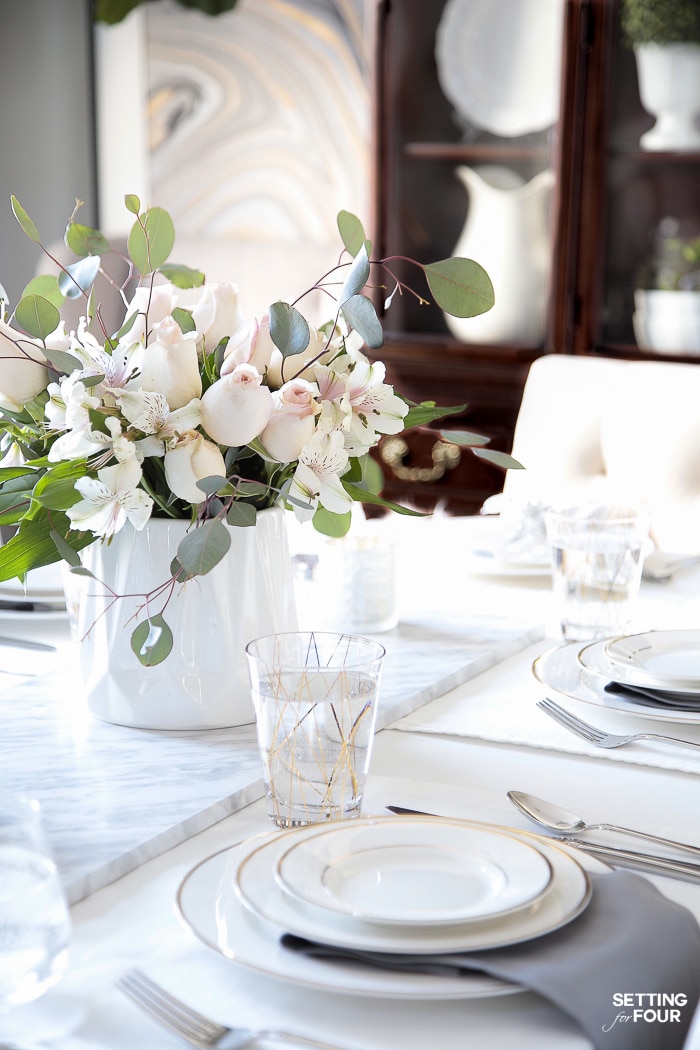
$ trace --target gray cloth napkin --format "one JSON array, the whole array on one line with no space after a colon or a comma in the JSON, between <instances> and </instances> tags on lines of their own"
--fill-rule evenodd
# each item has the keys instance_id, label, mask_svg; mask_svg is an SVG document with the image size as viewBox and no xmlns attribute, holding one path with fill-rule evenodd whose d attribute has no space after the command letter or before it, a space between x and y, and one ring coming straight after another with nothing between
<instances>
[{"instance_id":1,"label":"gray cloth napkin","mask_svg":"<svg viewBox=\"0 0 700 1050\"><path fill-rule=\"evenodd\" d=\"M603 687L607 692L625 697L645 706L661 708L670 708L679 711L700 711L700 700L697 695L667 690L663 690L614 682L610 682Z\"/></svg>"},{"instance_id":2,"label":"gray cloth napkin","mask_svg":"<svg viewBox=\"0 0 700 1050\"><path fill-rule=\"evenodd\" d=\"M359 962L399 971L452 975L475 970L511 981L546 998L577 1022L598 1050L681 1050L700 995L700 928L693 915L685 908L663 896L647 879L629 872L618 871L591 875L594 894L583 914L563 928L535 940L505 948L430 956L417 956L339 949L285 934L280 942L287 948L315 958Z\"/></svg>"}]
</instances>

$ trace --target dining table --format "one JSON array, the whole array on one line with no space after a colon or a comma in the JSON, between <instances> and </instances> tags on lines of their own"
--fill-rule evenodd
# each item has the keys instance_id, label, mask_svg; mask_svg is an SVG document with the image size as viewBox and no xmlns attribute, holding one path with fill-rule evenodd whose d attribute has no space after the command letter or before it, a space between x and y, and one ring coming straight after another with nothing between
<instances>
[{"instance_id":1,"label":"dining table","mask_svg":"<svg viewBox=\"0 0 700 1050\"><path fill-rule=\"evenodd\" d=\"M204 732L139 730L98 721L87 712L80 690L79 645L64 611L4 611L0 631L0 717L3 728L0 791L29 793L37 797L70 908L72 935L68 965L60 981L39 998L0 1017L0 1046L28 1050L168 1050L182 1044L125 996L116 982L136 967L199 1011L224 1024L296 1031L346 1050L462 1050L466 1047L523 1050L591 1050L592 1042L575 1021L545 997L522 989L507 995L425 996L356 989L341 969L320 986L303 978L291 960L287 971L226 956L205 940L182 912L180 888L207 859L252 839L280 835L267 816L254 724ZM700 846L700 751L647 740L608 750L587 743L551 720L536 704L553 693L532 670L543 655L562 646L548 566L510 568L480 555L499 530L497 517L434 515L392 521L398 547L398 625L375 636L387 651L362 815L382 817L395 807L531 832L538 830L507 798L516 789L555 801L591 822L612 823ZM700 629L700 566L688 565L663 582L643 579L628 631ZM658 731L700 742L700 724L661 722L560 697L562 704L613 730ZM661 893L700 920L700 881L641 872ZM323 605L313 600L314 580L304 579L299 594L300 625L323 630ZM613 832L591 831L588 837L602 844L646 850L645 845ZM691 1022L684 1050L700 1050L700 1016ZM648 988L610 987L610 1021L619 1013L613 994L650 992Z\"/></svg>"}]
</instances>

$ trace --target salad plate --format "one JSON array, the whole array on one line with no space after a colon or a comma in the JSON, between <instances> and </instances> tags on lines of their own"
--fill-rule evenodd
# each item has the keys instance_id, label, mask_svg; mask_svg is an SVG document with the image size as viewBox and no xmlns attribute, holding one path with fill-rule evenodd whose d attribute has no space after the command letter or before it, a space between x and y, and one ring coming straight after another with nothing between
<instances>
[{"instance_id":1,"label":"salad plate","mask_svg":"<svg viewBox=\"0 0 700 1050\"><path fill-rule=\"evenodd\" d=\"M514 837L497 831L429 821L371 823L356 827L354 822L345 822L291 844L278 858L274 873L283 890L300 901L371 922L393 925L451 925L510 913L540 898L551 882L552 868L540 851Z\"/></svg>"},{"instance_id":2,"label":"salad plate","mask_svg":"<svg viewBox=\"0 0 700 1050\"><path fill-rule=\"evenodd\" d=\"M527 941L565 925L584 909L589 900L590 886L584 871L576 861L553 846L537 844L552 870L552 878L546 891L534 900L530 906L506 915L450 925L392 925L367 921L299 901L284 892L275 875L277 865L282 854L294 840L295 830L254 848L242 859L234 878L234 888L244 906L253 914L292 934L339 948L375 950L399 954L430 954L484 949ZM398 822L408 827L413 818L403 816L396 818L356 818L354 824L380 823L387 828ZM323 833L322 827L304 831L311 837Z\"/></svg>"}]
</instances>

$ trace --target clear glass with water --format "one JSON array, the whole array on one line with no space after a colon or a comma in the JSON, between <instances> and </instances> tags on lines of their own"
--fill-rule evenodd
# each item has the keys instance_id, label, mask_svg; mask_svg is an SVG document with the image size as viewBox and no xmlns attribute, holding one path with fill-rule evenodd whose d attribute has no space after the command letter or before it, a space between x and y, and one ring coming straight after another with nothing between
<instances>
[{"instance_id":1,"label":"clear glass with water","mask_svg":"<svg viewBox=\"0 0 700 1050\"><path fill-rule=\"evenodd\" d=\"M255 640L246 647L269 816L278 827L290 827L357 816L360 812L375 728L378 692L384 648L372 640L328 632L294 632Z\"/></svg>"},{"instance_id":2,"label":"clear glass with water","mask_svg":"<svg viewBox=\"0 0 700 1050\"><path fill-rule=\"evenodd\" d=\"M562 634L566 640L587 641L623 633L632 616L634 603L639 591L644 552L648 540L649 520L647 511L642 508L608 507L596 504L547 510L545 517L551 555L553 591L558 608Z\"/></svg>"},{"instance_id":3,"label":"clear glass with water","mask_svg":"<svg viewBox=\"0 0 700 1050\"><path fill-rule=\"evenodd\" d=\"M39 804L35 800L20 796L6 796L0 802L0 1014L37 998L60 979L67 964L71 930L68 910L59 876L42 828Z\"/></svg>"}]
</instances>

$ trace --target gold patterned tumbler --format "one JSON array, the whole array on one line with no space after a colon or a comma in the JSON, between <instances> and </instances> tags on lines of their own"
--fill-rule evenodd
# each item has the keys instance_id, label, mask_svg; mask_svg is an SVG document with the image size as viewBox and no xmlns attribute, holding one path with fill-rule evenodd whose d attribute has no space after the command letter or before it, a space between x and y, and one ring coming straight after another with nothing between
<instances>
[{"instance_id":1,"label":"gold patterned tumbler","mask_svg":"<svg viewBox=\"0 0 700 1050\"><path fill-rule=\"evenodd\" d=\"M246 648L269 816L277 826L286 828L359 816L376 721L378 691L385 648L375 641L345 634L307 631L273 635L254 640Z\"/></svg>"}]
</instances>

